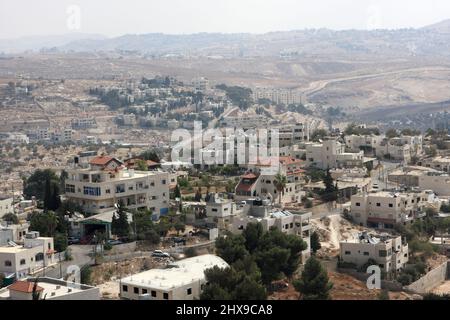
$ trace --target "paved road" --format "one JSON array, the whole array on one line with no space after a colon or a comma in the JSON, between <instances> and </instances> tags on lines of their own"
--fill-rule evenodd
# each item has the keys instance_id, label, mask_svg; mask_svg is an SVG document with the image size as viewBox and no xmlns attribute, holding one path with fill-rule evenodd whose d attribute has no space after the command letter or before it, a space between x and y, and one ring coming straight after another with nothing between
<instances>
[{"instance_id":1,"label":"paved road","mask_svg":"<svg viewBox=\"0 0 450 320\"><path fill-rule=\"evenodd\" d=\"M394 188L398 186L396 183L392 183L388 181L388 175L393 171L402 165L402 163L396 162L380 161L381 166L378 169L372 170L371 174L372 180L372 185L377 184L378 184L378 186L380 191L384 189L390 189Z\"/></svg>"},{"instance_id":2,"label":"paved road","mask_svg":"<svg viewBox=\"0 0 450 320\"><path fill-rule=\"evenodd\" d=\"M93 245L73 245L69 246L73 260L69 261L63 261L60 266L59 262L56 265L46 268L45 272L45 276L56 278L66 277L67 272L67 268L72 265L75 265L81 268L85 265L89 264L93 264L93 260L90 255L93 250ZM39 276L43 276L44 272L42 271L38 273Z\"/></svg>"}]
</instances>

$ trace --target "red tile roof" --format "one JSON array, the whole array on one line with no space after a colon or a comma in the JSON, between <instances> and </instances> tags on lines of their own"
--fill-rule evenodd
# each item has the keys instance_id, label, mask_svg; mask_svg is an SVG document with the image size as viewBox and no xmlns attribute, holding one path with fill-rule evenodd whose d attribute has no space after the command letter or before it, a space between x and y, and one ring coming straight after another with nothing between
<instances>
[{"instance_id":1,"label":"red tile roof","mask_svg":"<svg viewBox=\"0 0 450 320\"><path fill-rule=\"evenodd\" d=\"M114 158L109 156L98 156L94 158L88 162L93 165L102 165L102 166L107 164L111 161L115 159ZM118 161L117 159L116 161Z\"/></svg>"},{"instance_id":2,"label":"red tile roof","mask_svg":"<svg viewBox=\"0 0 450 320\"><path fill-rule=\"evenodd\" d=\"M279 157L279 162L284 165L296 164L300 164L304 161L294 158L295 157L283 156L281 157Z\"/></svg>"},{"instance_id":3,"label":"red tile roof","mask_svg":"<svg viewBox=\"0 0 450 320\"><path fill-rule=\"evenodd\" d=\"M258 177L256 174L252 173L248 173L244 175L243 174L242 179L254 179Z\"/></svg>"},{"instance_id":4,"label":"red tile roof","mask_svg":"<svg viewBox=\"0 0 450 320\"><path fill-rule=\"evenodd\" d=\"M9 290L11 290L26 293L31 293L33 292L34 282L22 281L16 281L16 282L8 287ZM38 291L42 291L45 289L41 288L43 287L37 286L36 290Z\"/></svg>"}]
</instances>

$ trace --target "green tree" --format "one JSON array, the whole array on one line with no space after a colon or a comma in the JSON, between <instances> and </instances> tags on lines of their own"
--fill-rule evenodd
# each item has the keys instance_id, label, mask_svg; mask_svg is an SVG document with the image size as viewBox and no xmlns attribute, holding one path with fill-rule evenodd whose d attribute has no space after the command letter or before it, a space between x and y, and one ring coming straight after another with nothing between
<instances>
[{"instance_id":1,"label":"green tree","mask_svg":"<svg viewBox=\"0 0 450 320\"><path fill-rule=\"evenodd\" d=\"M390 128L392 129L388 129L385 134L387 138L391 138L398 137L399 135L396 129Z\"/></svg>"},{"instance_id":2,"label":"green tree","mask_svg":"<svg viewBox=\"0 0 450 320\"><path fill-rule=\"evenodd\" d=\"M330 300L330 291L334 285L329 281L328 276L326 271L318 260L313 256L306 262L305 268L300 278L294 282L294 286L297 291L301 293L303 300Z\"/></svg>"},{"instance_id":3,"label":"green tree","mask_svg":"<svg viewBox=\"0 0 450 320\"><path fill-rule=\"evenodd\" d=\"M328 134L328 132L324 129L318 129L314 131L311 136L311 140L314 142L318 142L319 140L323 140Z\"/></svg>"},{"instance_id":4,"label":"green tree","mask_svg":"<svg viewBox=\"0 0 450 320\"><path fill-rule=\"evenodd\" d=\"M30 230L38 231L41 236L48 237L54 237L58 226L59 220L58 216L52 211L47 211L40 213L35 213L31 214L30 221Z\"/></svg>"},{"instance_id":5,"label":"green tree","mask_svg":"<svg viewBox=\"0 0 450 320\"><path fill-rule=\"evenodd\" d=\"M111 232L121 238L129 237L130 233L130 226L128 220L128 216L122 204L118 204L118 208L116 212L114 213L111 226Z\"/></svg>"},{"instance_id":6,"label":"green tree","mask_svg":"<svg viewBox=\"0 0 450 320\"><path fill-rule=\"evenodd\" d=\"M152 150L148 150L148 151L143 152L139 157L143 159L144 160L150 160L154 162L160 163L160 159L156 151Z\"/></svg>"},{"instance_id":7,"label":"green tree","mask_svg":"<svg viewBox=\"0 0 450 320\"><path fill-rule=\"evenodd\" d=\"M24 195L27 199L31 199L32 196L34 196L39 200L43 201L46 188L45 186L48 180L50 183L50 185L56 184L59 185L60 181L59 177L50 169L46 169L44 170L36 170L28 179L24 180ZM51 185L49 190L52 190Z\"/></svg>"},{"instance_id":8,"label":"green tree","mask_svg":"<svg viewBox=\"0 0 450 320\"><path fill-rule=\"evenodd\" d=\"M287 177L279 172L275 175L274 182L274 184L276 188L279 195L279 203L281 206L281 204L282 195L284 195L284 191L287 184Z\"/></svg>"},{"instance_id":9,"label":"green tree","mask_svg":"<svg viewBox=\"0 0 450 320\"><path fill-rule=\"evenodd\" d=\"M68 239L66 235L67 234L60 233L56 233L54 237L54 247L57 252L63 252L68 246Z\"/></svg>"},{"instance_id":10,"label":"green tree","mask_svg":"<svg viewBox=\"0 0 450 320\"><path fill-rule=\"evenodd\" d=\"M1 218L5 221L11 224L17 224L19 223L19 219L18 219L17 215L16 215L12 213L7 213Z\"/></svg>"},{"instance_id":11,"label":"green tree","mask_svg":"<svg viewBox=\"0 0 450 320\"><path fill-rule=\"evenodd\" d=\"M179 185L177 184L174 191L174 197L176 198L180 198L181 200L181 193Z\"/></svg>"},{"instance_id":12,"label":"green tree","mask_svg":"<svg viewBox=\"0 0 450 320\"><path fill-rule=\"evenodd\" d=\"M137 170L140 171L148 171L148 167L146 161L142 160L138 160L137 163Z\"/></svg>"},{"instance_id":13,"label":"green tree","mask_svg":"<svg viewBox=\"0 0 450 320\"><path fill-rule=\"evenodd\" d=\"M315 230L311 235L310 241L311 245L311 250L312 250L314 254L319 250L321 249L321 245L319 235Z\"/></svg>"},{"instance_id":14,"label":"green tree","mask_svg":"<svg viewBox=\"0 0 450 320\"><path fill-rule=\"evenodd\" d=\"M323 182L325 186L325 189L323 193L322 197L324 201L335 201L337 198L337 188L332 177L329 169L327 169L326 173L323 179Z\"/></svg>"},{"instance_id":15,"label":"green tree","mask_svg":"<svg viewBox=\"0 0 450 320\"><path fill-rule=\"evenodd\" d=\"M265 288L259 280L254 277L256 275L248 274L243 270L237 270L233 267L222 269L216 266L215 267L205 270L205 276L208 284L207 284L202 293L200 298L203 300L265 300L267 297L267 293Z\"/></svg>"},{"instance_id":16,"label":"green tree","mask_svg":"<svg viewBox=\"0 0 450 320\"><path fill-rule=\"evenodd\" d=\"M229 264L233 263L240 259L244 258L248 253L245 246L245 238L241 235L234 235L230 233L225 237L221 237L216 240L216 249L217 255L221 257Z\"/></svg>"},{"instance_id":17,"label":"green tree","mask_svg":"<svg viewBox=\"0 0 450 320\"><path fill-rule=\"evenodd\" d=\"M263 224L257 223L249 223L246 227L242 234L245 240L245 245L247 250L252 253L257 249L263 236L264 232L262 225Z\"/></svg>"}]
</instances>

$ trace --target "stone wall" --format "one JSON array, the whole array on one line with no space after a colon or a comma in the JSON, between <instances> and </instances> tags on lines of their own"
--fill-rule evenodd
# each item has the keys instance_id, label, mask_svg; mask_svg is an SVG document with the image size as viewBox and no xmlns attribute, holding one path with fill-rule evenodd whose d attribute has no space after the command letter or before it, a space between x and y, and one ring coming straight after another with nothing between
<instances>
[{"instance_id":1,"label":"stone wall","mask_svg":"<svg viewBox=\"0 0 450 320\"><path fill-rule=\"evenodd\" d=\"M426 293L430 291L434 288L439 285L447 279L449 265L448 261L436 268L432 270L418 280L409 285L404 288L417 293Z\"/></svg>"}]
</instances>

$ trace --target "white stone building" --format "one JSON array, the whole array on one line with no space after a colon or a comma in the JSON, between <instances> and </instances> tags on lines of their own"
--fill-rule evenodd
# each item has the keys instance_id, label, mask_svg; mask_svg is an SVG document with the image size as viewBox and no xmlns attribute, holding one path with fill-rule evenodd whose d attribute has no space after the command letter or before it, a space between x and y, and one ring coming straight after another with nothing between
<instances>
[{"instance_id":1,"label":"white stone building","mask_svg":"<svg viewBox=\"0 0 450 320\"><path fill-rule=\"evenodd\" d=\"M127 169L122 162L114 158L106 156L99 156L90 160L88 164L76 164L74 168L67 170L68 174L65 187L65 196L69 199L81 205L86 212L95 213L99 213L111 210L115 208L115 204L122 203L127 209L150 209L153 213L165 215L168 211L169 201L169 175L167 172L153 171L136 171L132 169Z\"/></svg>"},{"instance_id":2,"label":"white stone building","mask_svg":"<svg viewBox=\"0 0 450 320\"><path fill-rule=\"evenodd\" d=\"M0 272L9 277L12 273L18 280L41 269L55 264L56 262L54 254L55 252L53 242L53 238L43 237L39 237L39 233L34 231L26 234L23 246L15 245L4 246L0 247Z\"/></svg>"},{"instance_id":3,"label":"white stone building","mask_svg":"<svg viewBox=\"0 0 450 320\"><path fill-rule=\"evenodd\" d=\"M204 271L215 266L222 268L227 268L228 264L221 258L214 255L208 254L185 259L172 263L165 269L153 269L146 271L121 279L120 296L123 299L136 300L192 300L199 299L201 293L206 283Z\"/></svg>"},{"instance_id":4,"label":"white stone building","mask_svg":"<svg viewBox=\"0 0 450 320\"><path fill-rule=\"evenodd\" d=\"M395 237L385 234L378 236L373 236L363 232L353 239L340 242L340 255L341 261L358 265L356 266L361 266L367 263L369 259L374 259L383 272L399 271L403 269L408 261L409 255L408 244L402 241L401 236Z\"/></svg>"},{"instance_id":5,"label":"white stone building","mask_svg":"<svg viewBox=\"0 0 450 320\"><path fill-rule=\"evenodd\" d=\"M384 229L393 228L395 224L404 224L411 223L416 219L422 218L426 215L425 211L426 207L434 205L435 197L433 191L413 192L407 193L387 192L384 191L380 192L360 194L351 196L351 215L355 223L370 227Z\"/></svg>"}]
</instances>

